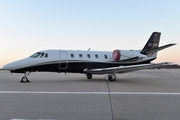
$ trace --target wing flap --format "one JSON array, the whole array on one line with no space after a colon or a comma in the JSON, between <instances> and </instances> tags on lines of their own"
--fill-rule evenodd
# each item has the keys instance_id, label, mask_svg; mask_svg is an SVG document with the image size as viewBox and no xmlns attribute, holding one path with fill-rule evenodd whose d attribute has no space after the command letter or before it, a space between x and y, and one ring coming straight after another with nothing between
<instances>
[{"instance_id":1,"label":"wing flap","mask_svg":"<svg viewBox=\"0 0 180 120\"><path fill-rule=\"evenodd\" d=\"M106 68L90 69L84 69L85 74L86 73L97 74L101 74L116 73L123 73L135 71L145 69L155 68L160 66L168 64L167 62L163 63L155 63L157 64L153 63L147 64L136 65L124 66L112 67Z\"/></svg>"}]
</instances>

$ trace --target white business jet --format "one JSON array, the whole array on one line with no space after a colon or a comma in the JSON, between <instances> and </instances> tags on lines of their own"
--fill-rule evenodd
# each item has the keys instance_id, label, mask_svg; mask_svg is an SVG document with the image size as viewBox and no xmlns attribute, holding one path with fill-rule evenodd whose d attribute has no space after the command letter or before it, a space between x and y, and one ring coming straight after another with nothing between
<instances>
[{"instance_id":1,"label":"white business jet","mask_svg":"<svg viewBox=\"0 0 180 120\"><path fill-rule=\"evenodd\" d=\"M92 79L92 74L106 74L107 76L106 78L111 81L115 81L117 77L116 76L117 73L123 73L135 71L143 69L155 68L163 65L167 64L166 62L162 63L151 63L152 60L156 59L157 53L158 51L174 45L176 44L169 44L159 47L159 42L161 33L159 32L153 32L149 39L142 50L121 50L117 49L113 51L91 51L90 49L86 51L76 50L45 50L34 53L34 54L27 58L23 59L7 64L3 67L4 70L8 70L13 73L24 73L24 76L22 78L20 82L30 82L27 77L31 72L53 72L78 73L82 73L87 75L87 79Z\"/></svg>"}]
</instances>

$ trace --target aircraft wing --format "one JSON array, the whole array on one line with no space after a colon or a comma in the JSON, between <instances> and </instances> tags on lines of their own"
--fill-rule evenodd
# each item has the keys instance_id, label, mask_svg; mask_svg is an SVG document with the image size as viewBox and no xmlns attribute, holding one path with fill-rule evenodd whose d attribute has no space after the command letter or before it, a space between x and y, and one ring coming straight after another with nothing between
<instances>
[{"instance_id":1,"label":"aircraft wing","mask_svg":"<svg viewBox=\"0 0 180 120\"><path fill-rule=\"evenodd\" d=\"M169 64L166 62L162 63L158 63L154 64L156 63L145 64L135 65L124 66L112 67L106 68L90 69L84 69L85 74L86 73L95 74L101 74L116 73L124 73L140 70L145 69L154 68L164 65Z\"/></svg>"}]
</instances>

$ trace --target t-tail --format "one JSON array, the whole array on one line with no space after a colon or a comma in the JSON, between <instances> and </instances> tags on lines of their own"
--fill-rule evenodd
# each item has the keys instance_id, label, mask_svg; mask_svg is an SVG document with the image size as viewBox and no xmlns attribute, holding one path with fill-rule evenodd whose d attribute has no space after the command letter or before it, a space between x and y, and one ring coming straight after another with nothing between
<instances>
[{"instance_id":1,"label":"t-tail","mask_svg":"<svg viewBox=\"0 0 180 120\"><path fill-rule=\"evenodd\" d=\"M175 45L176 44L169 44L159 47L159 43L161 34L160 32L153 32L149 39L140 53L146 55L150 57L156 57L157 56L157 52L168 47Z\"/></svg>"}]
</instances>

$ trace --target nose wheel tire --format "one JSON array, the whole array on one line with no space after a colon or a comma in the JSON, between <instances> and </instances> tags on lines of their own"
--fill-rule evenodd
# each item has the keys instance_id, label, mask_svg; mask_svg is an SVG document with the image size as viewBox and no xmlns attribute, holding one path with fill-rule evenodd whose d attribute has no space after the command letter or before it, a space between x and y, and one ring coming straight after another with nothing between
<instances>
[{"instance_id":1,"label":"nose wheel tire","mask_svg":"<svg viewBox=\"0 0 180 120\"><path fill-rule=\"evenodd\" d=\"M22 77L21 81L19 82L22 83L29 83L30 82L27 77Z\"/></svg>"}]
</instances>

